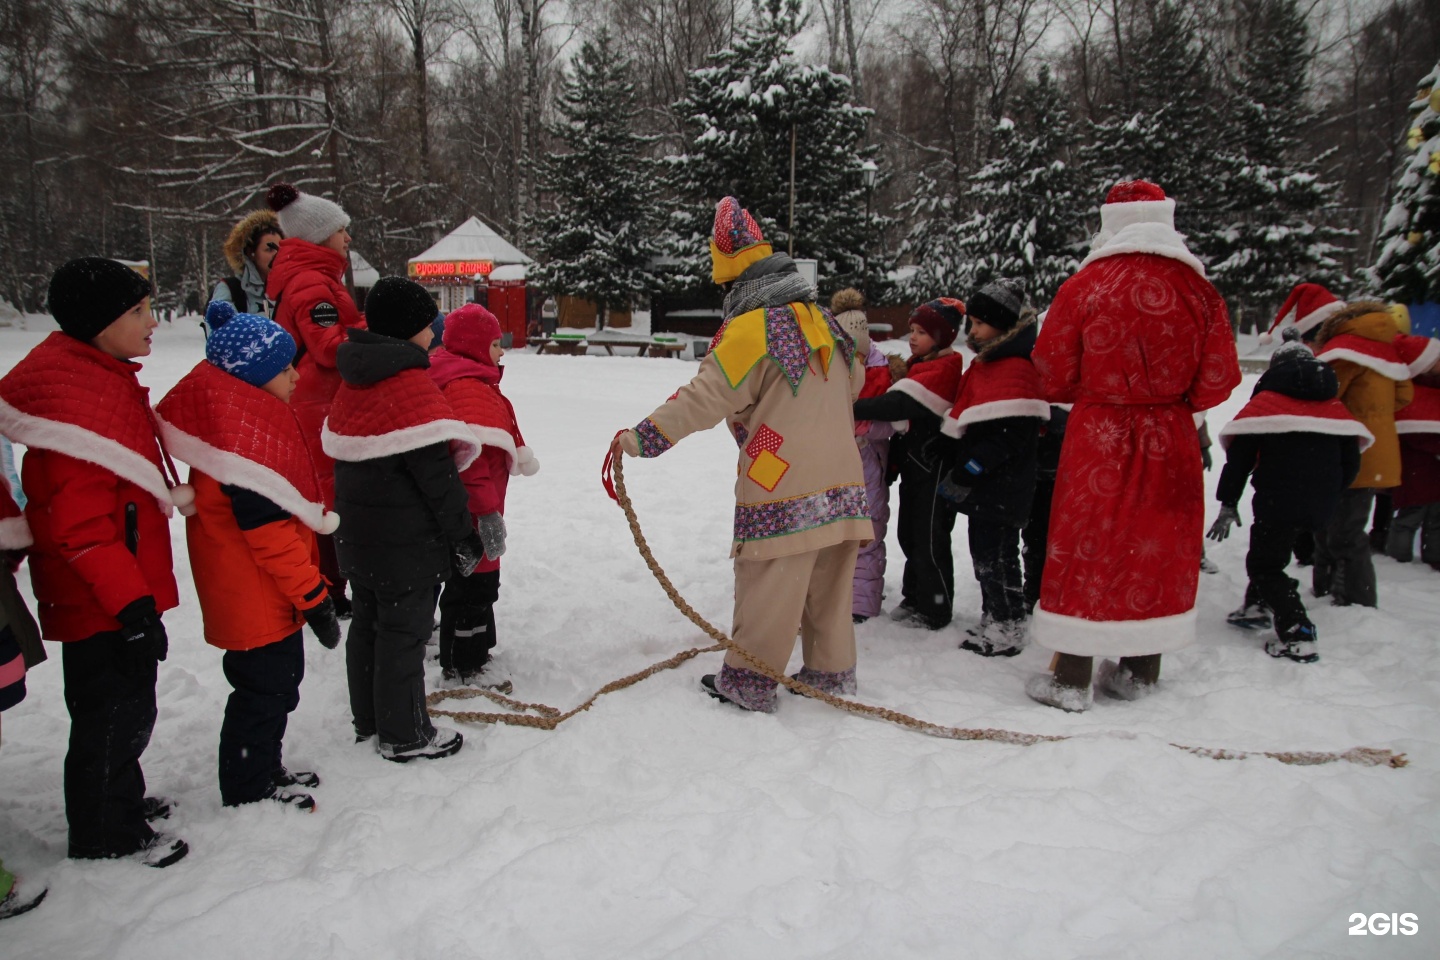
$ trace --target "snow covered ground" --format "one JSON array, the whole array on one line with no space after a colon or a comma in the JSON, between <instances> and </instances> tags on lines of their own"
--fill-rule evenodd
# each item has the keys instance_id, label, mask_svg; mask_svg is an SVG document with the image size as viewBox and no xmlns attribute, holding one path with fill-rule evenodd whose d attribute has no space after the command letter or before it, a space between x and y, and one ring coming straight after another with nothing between
<instances>
[{"instance_id":1,"label":"snow covered ground","mask_svg":"<svg viewBox=\"0 0 1440 960\"><path fill-rule=\"evenodd\" d=\"M937 740L787 696L777 716L747 715L703 697L696 683L720 661L708 655L603 700L554 732L466 726L466 749L445 762L390 765L351 741L342 656L308 640L308 673L286 742L289 766L322 772L317 812L220 807L214 764L226 687L217 651L202 643L179 517L172 526L183 605L166 617L172 652L159 671L160 718L144 764L152 790L180 801L170 828L190 841L191 856L169 870L66 860L61 768L68 731L58 654L31 674L29 699L5 715L0 765L0 854L11 869L52 888L40 910L0 925L0 958L48 958L660 958L976 957L1039 958L1437 957L1440 948L1440 573L1379 558L1380 610L1314 607L1323 659L1311 666L1272 660L1222 618L1241 598L1249 517L1240 533L1211 552L1224 571L1201 579L1201 642L1166 659L1162 694L1132 705L1105 700L1078 716L1038 707L1023 696L1023 679L1048 663L1043 650L990 662L955 648L980 601L957 529L957 624L932 635L873 621L859 627L861 698L941 723L1075 736L1074 740L1028 747ZM497 657L520 697L568 709L607 681L707 640L671 608L631 544L622 514L600 489L599 470L610 435L644 416L696 370L686 360L510 355L505 386L543 470L511 485ZM689 439L657 461L627 462L630 488L655 554L693 605L724 630L730 624L733 443L718 429ZM1295 767L1264 759L1224 762L1183 754L1170 742L1249 750L1342 750L1359 744L1408 752L1409 768ZM157 400L203 353L199 329L180 320L159 332L142 377ZM1417 935L1350 936L1352 913L1416 913ZM0 329L0 371L7 370L48 328L34 319L30 330ZM1216 432L1247 398L1253 375L1210 420ZM892 536L889 583L898 590L900 558Z\"/></svg>"}]
</instances>

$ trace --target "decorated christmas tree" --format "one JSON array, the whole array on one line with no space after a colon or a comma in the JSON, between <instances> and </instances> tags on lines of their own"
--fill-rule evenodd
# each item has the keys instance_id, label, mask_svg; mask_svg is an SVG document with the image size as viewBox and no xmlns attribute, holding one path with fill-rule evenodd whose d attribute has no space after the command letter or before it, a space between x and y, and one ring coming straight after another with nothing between
<instances>
[{"instance_id":1,"label":"decorated christmas tree","mask_svg":"<svg viewBox=\"0 0 1440 960\"><path fill-rule=\"evenodd\" d=\"M1392 204L1382 224L1379 256L1373 268L1375 285L1381 296L1393 302L1412 304L1440 301L1440 187L1436 184L1440 175L1440 63L1420 81L1411 109L1412 119L1406 135L1407 158L1394 192Z\"/></svg>"},{"instance_id":2,"label":"decorated christmas tree","mask_svg":"<svg viewBox=\"0 0 1440 960\"><path fill-rule=\"evenodd\" d=\"M627 305L636 297L654 291L657 281L652 273L653 237L661 216L656 200L654 162L644 155L651 138L634 133L638 110L629 61L618 55L609 32L603 30L584 45L557 93L555 106L559 119L549 131L566 149L548 154L538 170L538 185L549 200L529 229L540 264L530 270L530 280L548 292L585 298L595 303L603 327L607 309Z\"/></svg>"},{"instance_id":3,"label":"decorated christmas tree","mask_svg":"<svg viewBox=\"0 0 1440 960\"><path fill-rule=\"evenodd\" d=\"M732 45L712 56L710 66L691 72L686 95L675 107L686 120L688 142L684 153L668 157L673 210L662 243L673 264L670 275L674 289L692 289L710 284L708 248L716 201L732 194L757 218L764 234L777 251L788 251L792 241L790 226L792 147L794 156L794 257L818 260L822 286L864 285L866 276L882 275L886 265L880 260L882 218L868 213L866 170L874 170L875 149L861 146L870 110L852 104L851 80L822 66L801 64L795 57L790 43L800 28L801 0L760 0L754 22L743 25Z\"/></svg>"},{"instance_id":4,"label":"decorated christmas tree","mask_svg":"<svg viewBox=\"0 0 1440 960\"><path fill-rule=\"evenodd\" d=\"M1015 103L1018 122L1002 118L994 133L996 156L972 176L963 200L946 196L935 181L923 181L909 207L917 222L901 248L918 268L901 286L908 299L922 300L944 295L962 297L992 279L1006 277L1019 280L1034 304L1044 307L1062 282L1077 270L1087 234L1085 222L1096 206L1079 171L1069 162L1078 136L1059 86L1044 67L1035 79L1024 86ZM958 208L970 213L957 217Z\"/></svg>"}]
</instances>

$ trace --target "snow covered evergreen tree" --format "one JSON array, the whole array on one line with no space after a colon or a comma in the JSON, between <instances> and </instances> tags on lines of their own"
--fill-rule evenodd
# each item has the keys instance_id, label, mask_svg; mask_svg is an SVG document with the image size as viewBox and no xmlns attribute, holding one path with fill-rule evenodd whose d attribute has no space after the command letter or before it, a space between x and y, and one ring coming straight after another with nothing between
<instances>
[{"instance_id":1,"label":"snow covered evergreen tree","mask_svg":"<svg viewBox=\"0 0 1440 960\"><path fill-rule=\"evenodd\" d=\"M540 263L528 274L537 286L552 293L581 297L597 304L599 325L603 327L607 309L622 306L655 289L656 282L650 268L654 252L653 239L659 220L654 161L644 155L651 138L635 133L638 108L630 61L620 55L607 29L585 43L557 93L555 107L560 119L549 130L567 149L549 154L541 163L538 180L541 191L550 197L549 209L533 220L528 231Z\"/></svg>"},{"instance_id":2,"label":"snow covered evergreen tree","mask_svg":"<svg viewBox=\"0 0 1440 960\"><path fill-rule=\"evenodd\" d=\"M1411 105L1412 121L1407 134L1409 153L1394 192L1391 206L1382 225L1379 256L1373 268L1374 286L1383 297L1394 302L1409 304L1440 301L1440 183L1436 183L1440 175L1440 63L1419 82L1416 96Z\"/></svg>"},{"instance_id":3,"label":"snow covered evergreen tree","mask_svg":"<svg viewBox=\"0 0 1440 960\"><path fill-rule=\"evenodd\" d=\"M790 45L801 26L801 0L757 0L754 21L743 25L734 43L711 57L711 65L691 72L686 96L676 104L676 113L686 118L688 144L682 154L667 157L673 206L662 245L675 264L670 274L674 289L689 289L711 284L708 245L716 201L732 194L752 213L777 251L788 250L792 131L795 152L794 257L817 259L823 286L861 285L884 272L886 266L879 248L884 218L868 213L864 172L877 151L861 145L871 110L852 104L850 79L823 66L800 64Z\"/></svg>"},{"instance_id":4,"label":"snow covered evergreen tree","mask_svg":"<svg viewBox=\"0 0 1440 960\"><path fill-rule=\"evenodd\" d=\"M1120 180L1143 179L1158 183L1177 203L1177 227L1189 236L1192 245L1203 257L1217 226L1215 215L1222 204L1225 180L1238 167L1219 147L1227 140L1216 104L1218 89L1200 34L1195 11L1171 0L1138 6L1133 17L1118 28L1124 55L1116 69L1117 96L1103 108L1103 118L1092 126L1082 153L1084 165L1093 188L1092 208L1099 205L1107 188Z\"/></svg>"},{"instance_id":5,"label":"snow covered evergreen tree","mask_svg":"<svg viewBox=\"0 0 1440 960\"><path fill-rule=\"evenodd\" d=\"M1316 122L1317 113L1308 106L1311 34L1298 0L1259 0L1251 6L1240 36L1244 39L1226 115L1229 134L1223 145L1228 155L1215 225L1199 245L1210 260L1210 277L1228 301L1233 316L1245 330L1252 318L1268 319L1297 283L1316 282L1343 293L1349 282L1336 258L1349 236L1345 231L1315 223L1323 207L1333 204L1336 188L1320 179L1317 161L1308 157L1303 132Z\"/></svg>"},{"instance_id":6,"label":"snow covered evergreen tree","mask_svg":"<svg viewBox=\"0 0 1440 960\"><path fill-rule=\"evenodd\" d=\"M1032 303L1043 306L1078 267L1086 237L1086 218L1092 214L1096 203L1081 172L1069 162L1079 136L1060 89L1046 67L1024 86L1015 103L1019 123L1004 118L994 130L995 158L970 177L969 189L961 200L946 195L935 180L924 181L908 208L918 220L901 248L918 269L901 284L905 298L918 301L944 295L963 297L992 278L1007 277L1021 281Z\"/></svg>"}]
</instances>

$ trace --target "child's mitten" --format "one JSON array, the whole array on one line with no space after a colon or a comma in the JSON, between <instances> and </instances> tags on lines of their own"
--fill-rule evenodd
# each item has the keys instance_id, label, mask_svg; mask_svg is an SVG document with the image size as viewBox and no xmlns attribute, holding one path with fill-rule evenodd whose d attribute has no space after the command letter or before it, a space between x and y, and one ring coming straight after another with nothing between
<instances>
[{"instance_id":1,"label":"child's mitten","mask_svg":"<svg viewBox=\"0 0 1440 960\"><path fill-rule=\"evenodd\" d=\"M495 512L476 517L476 528L482 542L485 556L491 560L498 560L505 552L506 530L502 514Z\"/></svg>"},{"instance_id":2,"label":"child's mitten","mask_svg":"<svg viewBox=\"0 0 1440 960\"><path fill-rule=\"evenodd\" d=\"M1232 525L1239 526L1243 525L1240 520L1237 507L1223 504L1218 515L1207 534L1208 538L1217 542L1225 540L1228 536Z\"/></svg>"},{"instance_id":3,"label":"child's mitten","mask_svg":"<svg viewBox=\"0 0 1440 960\"><path fill-rule=\"evenodd\" d=\"M460 576L469 577L484 557L484 543L478 533L471 533L466 539L453 545L453 563Z\"/></svg>"},{"instance_id":4,"label":"child's mitten","mask_svg":"<svg viewBox=\"0 0 1440 960\"><path fill-rule=\"evenodd\" d=\"M302 616L321 644L327 649L335 649L340 642L341 632L335 604L331 597L327 596L320 603L308 609L301 611Z\"/></svg>"},{"instance_id":5,"label":"child's mitten","mask_svg":"<svg viewBox=\"0 0 1440 960\"><path fill-rule=\"evenodd\" d=\"M116 615L122 626L121 635L131 645L131 649L151 657L157 661L164 661L168 654L168 638L153 597L144 596L130 603Z\"/></svg>"}]
</instances>

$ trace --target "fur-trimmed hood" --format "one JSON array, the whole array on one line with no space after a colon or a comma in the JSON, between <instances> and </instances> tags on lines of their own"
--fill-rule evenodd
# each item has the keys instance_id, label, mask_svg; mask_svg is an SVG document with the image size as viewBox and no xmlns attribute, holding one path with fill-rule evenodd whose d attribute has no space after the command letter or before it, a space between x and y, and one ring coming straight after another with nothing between
<instances>
[{"instance_id":1,"label":"fur-trimmed hood","mask_svg":"<svg viewBox=\"0 0 1440 960\"><path fill-rule=\"evenodd\" d=\"M982 343L974 340L973 336L967 337L966 345L976 354L976 362L991 362L1010 357L1030 357L1036 342L1037 332L1037 312L1031 307L1027 306L1022 311L1019 322L1012 329L993 339Z\"/></svg>"},{"instance_id":2,"label":"fur-trimmed hood","mask_svg":"<svg viewBox=\"0 0 1440 960\"><path fill-rule=\"evenodd\" d=\"M1325 320L1315 338L1316 351L1330 340L1339 335L1348 333L1381 343L1393 343L1400 331L1386 305L1379 301L1357 301L1336 312Z\"/></svg>"}]
</instances>

